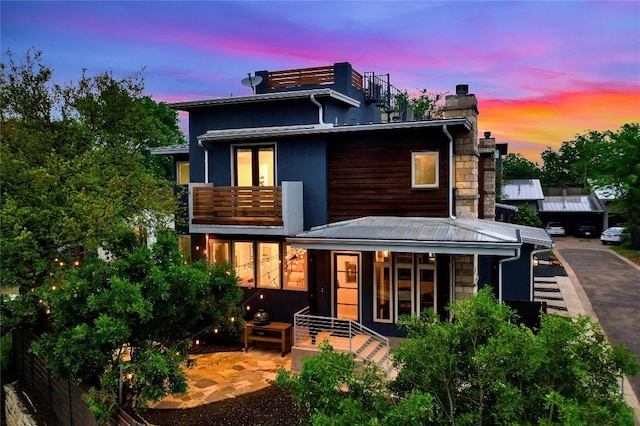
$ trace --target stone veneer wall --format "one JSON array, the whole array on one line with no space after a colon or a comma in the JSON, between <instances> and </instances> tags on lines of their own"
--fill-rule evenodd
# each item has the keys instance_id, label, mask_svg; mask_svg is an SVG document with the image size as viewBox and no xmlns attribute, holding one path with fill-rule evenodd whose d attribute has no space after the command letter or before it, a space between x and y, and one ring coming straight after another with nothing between
<instances>
[{"instance_id":1,"label":"stone veneer wall","mask_svg":"<svg viewBox=\"0 0 640 426\"><path fill-rule=\"evenodd\" d=\"M7 426L37 426L37 422L35 421L21 401L13 385L12 384L4 385L5 397L5 420Z\"/></svg>"},{"instance_id":2,"label":"stone veneer wall","mask_svg":"<svg viewBox=\"0 0 640 426\"><path fill-rule=\"evenodd\" d=\"M469 133L454 135L455 187L455 215L459 217L478 218L479 187L478 183L479 163L480 156L478 142L478 103L475 95L467 93L466 87L457 86L456 90L457 94L446 96L444 112L445 118L467 118L473 127ZM477 281L478 259L477 255L454 255L453 259L454 285L454 299L472 297L477 291Z\"/></svg>"},{"instance_id":3,"label":"stone veneer wall","mask_svg":"<svg viewBox=\"0 0 640 426\"><path fill-rule=\"evenodd\" d=\"M480 188L483 192L483 210L484 214L482 219L495 220L496 188L496 161L495 157L496 145L495 138L491 137L490 132L485 132L485 137L479 140L479 150L481 154L480 161L483 161L483 172L484 188Z\"/></svg>"}]
</instances>

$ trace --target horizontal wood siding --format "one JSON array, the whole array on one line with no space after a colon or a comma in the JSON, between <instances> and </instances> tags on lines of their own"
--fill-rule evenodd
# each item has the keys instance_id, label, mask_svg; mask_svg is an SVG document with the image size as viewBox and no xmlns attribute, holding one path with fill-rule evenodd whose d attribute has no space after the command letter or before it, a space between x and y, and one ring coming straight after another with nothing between
<instances>
[{"instance_id":1,"label":"horizontal wood siding","mask_svg":"<svg viewBox=\"0 0 640 426\"><path fill-rule=\"evenodd\" d=\"M379 135L367 134L342 136L331 141L328 148L329 222L333 222L367 216L399 216L446 217L448 213L448 144L435 132L431 138L426 133L409 132L400 137L396 132ZM439 151L439 189L411 189L411 151Z\"/></svg>"},{"instance_id":2,"label":"horizontal wood siding","mask_svg":"<svg viewBox=\"0 0 640 426\"><path fill-rule=\"evenodd\" d=\"M193 187L193 224L208 224L229 225L236 224L261 226L266 225L282 226L282 187Z\"/></svg>"},{"instance_id":3,"label":"horizontal wood siding","mask_svg":"<svg viewBox=\"0 0 640 426\"><path fill-rule=\"evenodd\" d=\"M274 88L293 87L305 85L309 85L332 84L334 81L334 70L333 66L324 66L326 67L321 67L298 69L279 71L273 72L269 72L268 83L269 88Z\"/></svg>"}]
</instances>

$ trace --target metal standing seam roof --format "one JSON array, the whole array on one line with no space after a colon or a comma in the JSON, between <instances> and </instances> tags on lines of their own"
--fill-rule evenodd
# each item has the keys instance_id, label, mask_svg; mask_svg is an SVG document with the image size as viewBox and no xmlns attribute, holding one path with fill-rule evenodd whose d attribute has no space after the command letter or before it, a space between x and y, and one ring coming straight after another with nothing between
<instances>
[{"instance_id":1,"label":"metal standing seam roof","mask_svg":"<svg viewBox=\"0 0 640 426\"><path fill-rule=\"evenodd\" d=\"M540 211L543 212L602 212L603 208L594 196L586 195L581 196L549 196L544 198L540 203Z\"/></svg>"},{"instance_id":2,"label":"metal standing seam roof","mask_svg":"<svg viewBox=\"0 0 640 426\"><path fill-rule=\"evenodd\" d=\"M435 127L441 128L442 126L461 127L468 131L471 131L471 123L465 118L448 119L402 122L334 126L330 123L264 127L211 130L197 137L199 141L207 142L224 141L267 137L342 133L374 131L409 129L421 129Z\"/></svg>"},{"instance_id":3,"label":"metal standing seam roof","mask_svg":"<svg viewBox=\"0 0 640 426\"><path fill-rule=\"evenodd\" d=\"M226 97L171 103L167 103L167 107L178 110L187 110L195 108L221 105L238 104L271 101L275 101L289 99L306 99L313 95L317 97L327 97L354 107L360 107L360 101L335 90L327 88L319 89L296 90L258 94L246 96L230 97Z\"/></svg>"},{"instance_id":4,"label":"metal standing seam roof","mask_svg":"<svg viewBox=\"0 0 640 426\"><path fill-rule=\"evenodd\" d=\"M502 199L506 201L541 200L545 198L543 192L540 181L539 179L515 179L511 180L506 180L502 187Z\"/></svg>"},{"instance_id":5,"label":"metal standing seam roof","mask_svg":"<svg viewBox=\"0 0 640 426\"><path fill-rule=\"evenodd\" d=\"M369 250L388 249L422 252L458 253L489 253L502 250L508 250L499 254L504 254L521 246L523 242L551 247L553 242L544 229L478 219L462 218L373 217L364 217L315 227L287 240L297 246L330 249L334 247L343 248L349 245L363 249L370 245Z\"/></svg>"}]
</instances>

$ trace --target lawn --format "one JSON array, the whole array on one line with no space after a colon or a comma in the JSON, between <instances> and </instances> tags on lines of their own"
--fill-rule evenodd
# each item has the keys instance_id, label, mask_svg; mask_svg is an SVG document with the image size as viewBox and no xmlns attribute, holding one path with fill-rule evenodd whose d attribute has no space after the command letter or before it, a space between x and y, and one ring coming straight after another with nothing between
<instances>
[{"instance_id":1,"label":"lawn","mask_svg":"<svg viewBox=\"0 0 640 426\"><path fill-rule=\"evenodd\" d=\"M634 263L640 266L640 250L631 249L631 245L629 241L628 241L620 245L612 247L613 250L620 255L628 259Z\"/></svg>"}]
</instances>

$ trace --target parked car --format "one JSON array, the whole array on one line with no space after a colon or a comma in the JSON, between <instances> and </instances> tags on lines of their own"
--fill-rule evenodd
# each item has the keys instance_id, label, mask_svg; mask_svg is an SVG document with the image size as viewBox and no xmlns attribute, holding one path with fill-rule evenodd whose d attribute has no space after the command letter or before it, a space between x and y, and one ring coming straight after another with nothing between
<instances>
[{"instance_id":1,"label":"parked car","mask_svg":"<svg viewBox=\"0 0 640 426\"><path fill-rule=\"evenodd\" d=\"M576 237L578 237L595 238L597 235L596 227L590 223L588 222L579 222L576 234Z\"/></svg>"},{"instance_id":2,"label":"parked car","mask_svg":"<svg viewBox=\"0 0 640 426\"><path fill-rule=\"evenodd\" d=\"M558 222L549 222L545 227L545 229L549 236L565 236L565 229L562 223Z\"/></svg>"},{"instance_id":3,"label":"parked car","mask_svg":"<svg viewBox=\"0 0 640 426\"><path fill-rule=\"evenodd\" d=\"M603 244L619 244L630 238L630 233L626 232L624 228L620 227L611 227L602 232L600 239Z\"/></svg>"}]
</instances>

